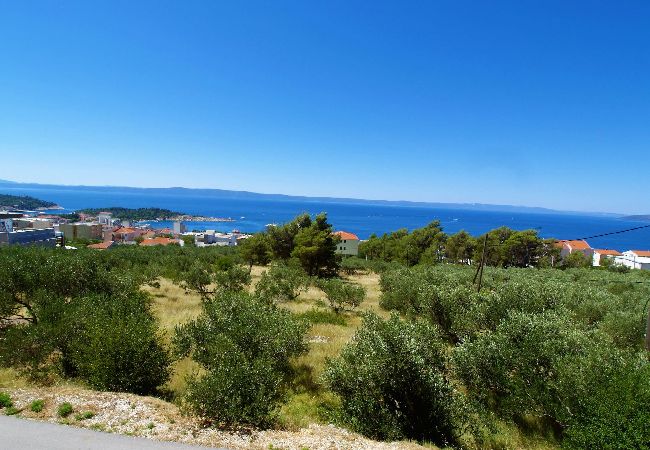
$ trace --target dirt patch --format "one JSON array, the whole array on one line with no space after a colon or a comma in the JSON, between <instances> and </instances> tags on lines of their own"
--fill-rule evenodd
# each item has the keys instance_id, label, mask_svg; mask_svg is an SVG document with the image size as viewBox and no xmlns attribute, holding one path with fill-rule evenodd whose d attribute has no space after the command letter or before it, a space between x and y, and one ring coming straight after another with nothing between
<instances>
[{"instance_id":1,"label":"dirt patch","mask_svg":"<svg viewBox=\"0 0 650 450\"><path fill-rule=\"evenodd\" d=\"M220 447L236 450L243 449L267 449L271 448L304 450L357 449L381 449L408 450L423 449L419 445L408 442L382 443L367 439L359 435L331 425L311 425L298 431L284 431L272 430L266 431L232 432L202 427L198 419L182 415L177 406L159 399L122 393L99 392L69 387L54 387L50 388L25 388L3 389L12 396L15 407L22 410L19 415L26 418L64 424L103 431L145 437L156 440L181 442L190 444ZM59 417L56 410L65 401L73 406L73 412L66 418ZM31 411L30 404L37 399L44 399L44 409L37 413Z\"/></svg>"}]
</instances>

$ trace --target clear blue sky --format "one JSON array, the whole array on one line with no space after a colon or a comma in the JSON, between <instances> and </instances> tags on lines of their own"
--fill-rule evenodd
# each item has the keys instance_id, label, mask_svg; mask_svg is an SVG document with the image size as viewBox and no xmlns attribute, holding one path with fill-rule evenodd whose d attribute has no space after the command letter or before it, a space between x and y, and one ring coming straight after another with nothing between
<instances>
[{"instance_id":1,"label":"clear blue sky","mask_svg":"<svg viewBox=\"0 0 650 450\"><path fill-rule=\"evenodd\" d=\"M650 213L650 1L354 1L155 1L1 1L0 15L0 178L41 183L206 187L292 194L428 201L514 204L578 210Z\"/></svg>"}]
</instances>

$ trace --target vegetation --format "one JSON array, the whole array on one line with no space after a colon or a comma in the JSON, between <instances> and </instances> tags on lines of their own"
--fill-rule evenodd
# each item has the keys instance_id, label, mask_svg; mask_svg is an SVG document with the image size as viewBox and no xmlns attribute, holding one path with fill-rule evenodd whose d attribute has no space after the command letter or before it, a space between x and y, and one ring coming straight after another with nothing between
<instances>
[{"instance_id":1,"label":"vegetation","mask_svg":"<svg viewBox=\"0 0 650 450\"><path fill-rule=\"evenodd\" d=\"M335 275L338 269L338 260L336 256L336 246L338 239L332 232L332 226L328 223L326 214L322 213L313 218L306 213L297 217L292 221L280 226L269 226L265 232L257 234L253 240L244 244L244 257L249 264L260 263L271 260L287 262L293 260L297 261L309 276L328 277Z\"/></svg>"},{"instance_id":2,"label":"vegetation","mask_svg":"<svg viewBox=\"0 0 650 450\"><path fill-rule=\"evenodd\" d=\"M13 403L10 396L6 393L4 392L0 392L0 408L7 408L13 406Z\"/></svg>"},{"instance_id":3,"label":"vegetation","mask_svg":"<svg viewBox=\"0 0 650 450\"><path fill-rule=\"evenodd\" d=\"M434 327L424 321L407 322L394 315L386 322L374 315L367 315L361 328L339 357L329 364L325 377L329 387L341 397L344 417L354 429L366 435L379 439L413 439L421 441L430 441L443 446L455 444L462 431L463 409L460 398L445 374L445 348Z\"/></svg>"},{"instance_id":4,"label":"vegetation","mask_svg":"<svg viewBox=\"0 0 650 450\"><path fill-rule=\"evenodd\" d=\"M186 213L177 212L162 208L135 208L110 207L106 208L87 208L79 210L75 213L82 213L90 215L96 215L102 212L108 212L112 213L113 217L124 220L135 221L140 221L155 220L159 219L164 220L183 215Z\"/></svg>"},{"instance_id":5,"label":"vegetation","mask_svg":"<svg viewBox=\"0 0 650 450\"><path fill-rule=\"evenodd\" d=\"M414 266L420 264L435 264L445 262L460 264L469 264L482 259L485 245L485 261L487 265L499 267L548 267L559 259L559 250L553 246L554 240L540 239L535 230L516 231L505 227L498 228L475 238L463 230L451 236L444 233L439 221L434 221L423 228L417 229L410 233L405 229L386 234L381 237L374 235L360 245L360 256L387 262L398 262L407 266Z\"/></svg>"},{"instance_id":6,"label":"vegetation","mask_svg":"<svg viewBox=\"0 0 650 450\"><path fill-rule=\"evenodd\" d=\"M331 308L336 314L347 310L352 310L358 307L364 299L366 294L365 289L361 286L338 279L328 279L318 281L318 286L326 295Z\"/></svg>"},{"instance_id":7,"label":"vegetation","mask_svg":"<svg viewBox=\"0 0 650 450\"><path fill-rule=\"evenodd\" d=\"M476 268L468 266L482 251L483 241L461 233L445 237L434 224L421 232L386 238L386 251L376 245L369 261L351 258L348 268L334 258L334 267L314 256L315 266L298 256L320 254L316 249L295 252L299 246L329 249L327 241L313 237L328 227L304 217L266 232L249 249L120 246L110 252L32 248L0 248L0 364L6 377L19 374L31 383L64 381L90 387L167 396L214 426L301 427L313 422L337 423L377 439L408 439L460 448L646 448L650 438L650 366L643 342L650 295L650 274L640 271L621 272L616 269L550 268L548 242L534 240L534 233L500 231L488 234L489 251L480 291L475 280ZM301 239L295 237L306 227L312 229ZM267 267L255 267L265 254Z\"/></svg>"},{"instance_id":8,"label":"vegetation","mask_svg":"<svg viewBox=\"0 0 650 450\"><path fill-rule=\"evenodd\" d=\"M65 403L60 404L57 409L57 415L62 418L65 418L72 414L73 410L74 410L72 405L68 402L63 402Z\"/></svg>"},{"instance_id":9,"label":"vegetation","mask_svg":"<svg viewBox=\"0 0 650 450\"><path fill-rule=\"evenodd\" d=\"M199 415L215 422L230 425L248 424L264 427L273 424L277 415L277 409L286 389L286 382L291 370L290 359L305 352L306 348L303 338L305 327L289 313L261 299L242 292L218 292L212 299L203 302L203 312L199 318L177 328L174 343L178 357L191 356L206 372L202 375L193 377L189 383L186 399L193 411Z\"/></svg>"},{"instance_id":10,"label":"vegetation","mask_svg":"<svg viewBox=\"0 0 650 450\"><path fill-rule=\"evenodd\" d=\"M35 399L37 400L33 400L30 404L30 410L35 413L39 413L43 411L45 403L45 401L41 399Z\"/></svg>"},{"instance_id":11,"label":"vegetation","mask_svg":"<svg viewBox=\"0 0 650 450\"><path fill-rule=\"evenodd\" d=\"M42 200L29 196L17 196L5 194L0 194L0 207L6 207L24 210L33 210L39 208L47 208L57 206L56 203Z\"/></svg>"},{"instance_id":12,"label":"vegetation","mask_svg":"<svg viewBox=\"0 0 650 450\"><path fill-rule=\"evenodd\" d=\"M255 288L256 295L269 302L286 302L293 301L305 290L310 286L310 279L300 266L296 265L293 266L282 263L276 263L263 273Z\"/></svg>"}]
</instances>

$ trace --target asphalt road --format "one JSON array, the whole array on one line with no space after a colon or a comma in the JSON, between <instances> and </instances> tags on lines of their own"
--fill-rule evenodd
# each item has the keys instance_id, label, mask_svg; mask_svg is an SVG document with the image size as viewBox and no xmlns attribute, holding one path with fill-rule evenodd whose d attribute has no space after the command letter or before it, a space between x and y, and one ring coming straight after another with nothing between
<instances>
[{"instance_id":1,"label":"asphalt road","mask_svg":"<svg viewBox=\"0 0 650 450\"><path fill-rule=\"evenodd\" d=\"M4 449L53 450L86 450L90 449L113 450L194 450L205 449L216 450L212 447L206 447L192 446L175 443L154 441L148 439L101 432L75 427L35 421L6 416L0 416L0 448Z\"/></svg>"}]
</instances>

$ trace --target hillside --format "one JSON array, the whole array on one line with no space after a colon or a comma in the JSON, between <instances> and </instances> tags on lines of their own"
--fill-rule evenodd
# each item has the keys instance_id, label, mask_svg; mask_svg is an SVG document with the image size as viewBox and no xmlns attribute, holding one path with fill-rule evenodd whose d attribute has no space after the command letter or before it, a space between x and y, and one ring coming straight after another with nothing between
<instances>
[{"instance_id":1,"label":"hillside","mask_svg":"<svg viewBox=\"0 0 650 450\"><path fill-rule=\"evenodd\" d=\"M624 220L637 221L650 222L650 215L629 215L631 216L627 216L620 218Z\"/></svg>"},{"instance_id":2,"label":"hillside","mask_svg":"<svg viewBox=\"0 0 650 450\"><path fill-rule=\"evenodd\" d=\"M185 213L177 212L162 208L139 208L109 207L107 208L89 208L78 210L77 213L83 213L92 215L96 215L101 212L112 212L113 217L125 220L129 220L133 221L144 220L168 219L183 215Z\"/></svg>"},{"instance_id":3,"label":"hillside","mask_svg":"<svg viewBox=\"0 0 650 450\"><path fill-rule=\"evenodd\" d=\"M58 205L56 203L39 199L29 196L17 196L5 194L0 194L0 207L9 207L19 209L24 209L31 210L39 208L44 208L55 207Z\"/></svg>"}]
</instances>

